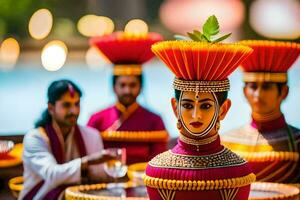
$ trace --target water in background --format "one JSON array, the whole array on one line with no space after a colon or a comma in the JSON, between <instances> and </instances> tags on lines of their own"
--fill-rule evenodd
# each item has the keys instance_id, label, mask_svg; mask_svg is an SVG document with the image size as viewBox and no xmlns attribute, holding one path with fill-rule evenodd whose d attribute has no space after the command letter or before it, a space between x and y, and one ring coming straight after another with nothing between
<instances>
[{"instance_id":1,"label":"water in background","mask_svg":"<svg viewBox=\"0 0 300 200\"><path fill-rule=\"evenodd\" d=\"M81 100L81 112L79 120L80 124L85 125L91 114L112 104L115 102L115 97L112 91L111 68L107 66L102 67L96 70L89 69L84 63L67 64L64 68L56 72L49 72L37 64L20 63L14 70L5 72L0 71L0 135L19 134L23 134L33 127L34 122L38 119L41 113L46 107L46 94L47 88L53 80L64 78L70 79L77 83L83 91L83 97ZM138 100L141 104L162 117L165 124L172 137L177 136L176 121L171 107L170 100L174 93L172 87L173 76L169 70L155 59L144 66L144 89ZM221 125L221 133L225 132L231 129L239 127L249 122L250 110L243 95L242 89L243 85L241 72L238 70L230 76L231 86L231 90L228 97L232 100L232 106L226 118ZM289 80L290 92L288 97L283 104L282 109L287 121L294 126L300 127L300 105L299 101L300 97L300 58L289 72Z\"/></svg>"}]
</instances>

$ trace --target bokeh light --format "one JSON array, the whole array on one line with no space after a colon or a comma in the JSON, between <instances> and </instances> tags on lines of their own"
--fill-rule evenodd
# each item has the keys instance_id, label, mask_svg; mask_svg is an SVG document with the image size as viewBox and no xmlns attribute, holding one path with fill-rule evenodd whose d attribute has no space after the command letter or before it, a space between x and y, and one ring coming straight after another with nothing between
<instances>
[{"instance_id":1,"label":"bokeh light","mask_svg":"<svg viewBox=\"0 0 300 200\"><path fill-rule=\"evenodd\" d=\"M30 19L28 27L31 37L38 40L43 39L48 36L52 28L53 22L53 17L50 11L46 9L40 9L34 13Z\"/></svg>"},{"instance_id":2,"label":"bokeh light","mask_svg":"<svg viewBox=\"0 0 300 200\"><path fill-rule=\"evenodd\" d=\"M166 0L161 6L159 11L161 20L164 25L170 30L175 33L185 34L195 29L199 29L201 27L208 17L214 14L218 19L222 31L232 31L240 27L244 20L244 14L245 10L243 2L240 0Z\"/></svg>"},{"instance_id":3,"label":"bokeh light","mask_svg":"<svg viewBox=\"0 0 300 200\"><path fill-rule=\"evenodd\" d=\"M101 36L103 35L112 33L114 29L114 25L113 21L109 18L104 16L90 15L85 15L78 21L77 26L78 31L83 35L88 37Z\"/></svg>"},{"instance_id":4,"label":"bokeh light","mask_svg":"<svg viewBox=\"0 0 300 200\"><path fill-rule=\"evenodd\" d=\"M13 38L6 38L2 43L0 49L0 55L1 65L1 69L5 70L9 70L13 68L17 61L19 57L20 52L20 48L19 44L17 40Z\"/></svg>"},{"instance_id":5,"label":"bokeh light","mask_svg":"<svg viewBox=\"0 0 300 200\"><path fill-rule=\"evenodd\" d=\"M134 20L130 20L126 25L124 29L125 34L136 36L147 35L148 31L148 25L143 20L139 19L132 19Z\"/></svg>"},{"instance_id":6,"label":"bokeh light","mask_svg":"<svg viewBox=\"0 0 300 200\"><path fill-rule=\"evenodd\" d=\"M54 40L45 45L45 46L42 51L41 58L42 64L45 69L49 71L56 71L60 69L64 64L66 60L67 56L67 51L68 53L67 47L63 42L58 40Z\"/></svg>"},{"instance_id":7,"label":"bokeh light","mask_svg":"<svg viewBox=\"0 0 300 200\"><path fill-rule=\"evenodd\" d=\"M280 39L296 39L300 37L300 2L297 0L257 0L252 3L250 9L250 24L255 31L261 35L269 38Z\"/></svg>"}]
</instances>

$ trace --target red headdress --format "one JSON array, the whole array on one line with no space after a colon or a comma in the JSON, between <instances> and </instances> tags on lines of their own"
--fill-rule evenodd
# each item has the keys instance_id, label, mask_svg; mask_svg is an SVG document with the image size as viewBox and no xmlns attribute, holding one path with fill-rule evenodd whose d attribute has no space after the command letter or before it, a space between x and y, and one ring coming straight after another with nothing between
<instances>
[{"instance_id":1,"label":"red headdress","mask_svg":"<svg viewBox=\"0 0 300 200\"><path fill-rule=\"evenodd\" d=\"M252 55L241 64L244 71L244 82L255 82L259 81L264 82L287 82L287 70L291 67L298 57L300 53L300 44L288 42L264 41L249 40L245 41L241 41L240 43L247 46L252 47L254 51Z\"/></svg>"},{"instance_id":2,"label":"red headdress","mask_svg":"<svg viewBox=\"0 0 300 200\"><path fill-rule=\"evenodd\" d=\"M145 36L131 36L123 32L115 32L111 34L99 37L95 37L90 39L90 44L98 48L114 65L114 75L141 75L142 71L141 65L145 62L149 60L155 56L151 51L151 45L157 42L162 40L162 36L157 33L149 33Z\"/></svg>"}]
</instances>

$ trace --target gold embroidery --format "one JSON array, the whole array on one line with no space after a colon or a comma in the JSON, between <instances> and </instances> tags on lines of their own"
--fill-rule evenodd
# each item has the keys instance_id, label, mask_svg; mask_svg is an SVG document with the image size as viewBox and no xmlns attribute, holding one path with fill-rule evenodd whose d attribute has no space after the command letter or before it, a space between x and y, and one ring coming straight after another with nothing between
<instances>
[{"instance_id":1,"label":"gold embroidery","mask_svg":"<svg viewBox=\"0 0 300 200\"><path fill-rule=\"evenodd\" d=\"M237 166L242 165L246 163L245 160L244 160L237 155L226 148L223 149L223 150L215 154L208 155L202 156L196 156L176 154L170 151L170 150L160 154L153 158L149 163L149 165L156 167L178 168L183 169L200 169L217 168L231 166Z\"/></svg>"},{"instance_id":2,"label":"gold embroidery","mask_svg":"<svg viewBox=\"0 0 300 200\"><path fill-rule=\"evenodd\" d=\"M168 190L158 189L158 191L163 200L173 200L175 196L175 191L173 190Z\"/></svg>"},{"instance_id":3,"label":"gold embroidery","mask_svg":"<svg viewBox=\"0 0 300 200\"><path fill-rule=\"evenodd\" d=\"M219 92L228 91L230 87L229 79L227 79L220 81L195 81L180 79L176 77L175 78L173 84L174 88L181 91L185 91L202 92Z\"/></svg>"},{"instance_id":4,"label":"gold embroidery","mask_svg":"<svg viewBox=\"0 0 300 200\"><path fill-rule=\"evenodd\" d=\"M220 192L222 200L234 200L238 192L239 188L235 188L231 189L228 189L220 190Z\"/></svg>"}]
</instances>

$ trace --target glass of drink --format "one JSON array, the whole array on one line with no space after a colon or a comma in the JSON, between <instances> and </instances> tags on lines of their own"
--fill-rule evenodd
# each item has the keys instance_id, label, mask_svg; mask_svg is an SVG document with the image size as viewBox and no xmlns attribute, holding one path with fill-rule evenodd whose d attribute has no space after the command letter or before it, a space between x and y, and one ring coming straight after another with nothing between
<instances>
[{"instance_id":1,"label":"glass of drink","mask_svg":"<svg viewBox=\"0 0 300 200\"><path fill-rule=\"evenodd\" d=\"M126 149L124 148L109 148L104 150L108 153L107 154L113 155L115 158L115 159L108 161L104 163L104 169L107 174L115 179L125 176L127 172L126 159Z\"/></svg>"},{"instance_id":2,"label":"glass of drink","mask_svg":"<svg viewBox=\"0 0 300 200\"><path fill-rule=\"evenodd\" d=\"M115 187L110 189L114 195L124 198L126 197L126 193L124 189L120 186L122 185L117 184L117 179L125 176L127 172L126 159L126 149L124 148L107 148L109 149L105 149L106 153L111 155L115 157L115 159L111 160L108 161L104 163L104 169L107 174L113 178L115 183Z\"/></svg>"}]
</instances>

